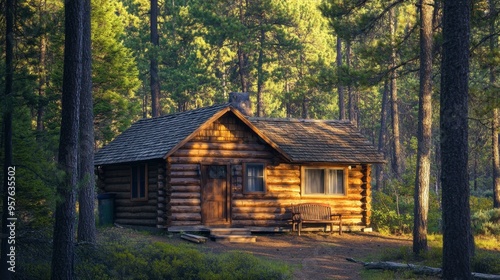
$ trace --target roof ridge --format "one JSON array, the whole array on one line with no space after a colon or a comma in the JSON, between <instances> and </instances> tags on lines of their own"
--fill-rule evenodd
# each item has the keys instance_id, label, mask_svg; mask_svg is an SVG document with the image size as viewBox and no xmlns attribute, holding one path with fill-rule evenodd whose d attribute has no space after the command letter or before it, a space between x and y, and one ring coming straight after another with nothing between
<instances>
[{"instance_id":1,"label":"roof ridge","mask_svg":"<svg viewBox=\"0 0 500 280\"><path fill-rule=\"evenodd\" d=\"M230 103L225 102L227 103L219 103L208 106L198 108L190 110L178 112L176 112L155 117L145 118L141 118L135 123L139 122L151 120L155 120L168 117L173 117L177 115L181 115L184 114L201 112L219 107L222 108L230 106Z\"/></svg>"},{"instance_id":2,"label":"roof ridge","mask_svg":"<svg viewBox=\"0 0 500 280\"><path fill-rule=\"evenodd\" d=\"M251 121L261 121L259 120L266 121L275 121L280 122L278 121L287 122L317 122L326 123L324 122L333 123L340 123L351 124L353 123L349 120L334 120L324 119L326 120L318 119L309 119L289 118L279 118L259 117L249 117L248 119Z\"/></svg>"}]
</instances>

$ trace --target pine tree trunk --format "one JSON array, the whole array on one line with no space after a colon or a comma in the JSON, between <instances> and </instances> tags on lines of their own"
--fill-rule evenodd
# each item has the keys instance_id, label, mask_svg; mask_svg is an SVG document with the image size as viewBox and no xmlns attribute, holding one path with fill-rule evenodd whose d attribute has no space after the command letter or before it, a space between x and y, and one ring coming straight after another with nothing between
<instances>
[{"instance_id":1,"label":"pine tree trunk","mask_svg":"<svg viewBox=\"0 0 500 280\"><path fill-rule=\"evenodd\" d=\"M93 123L94 119L93 112L92 85L92 72L91 35L91 5L90 0L84 0L83 48L82 83L82 91L80 97L80 130L79 157L80 163L78 171L79 171L79 214L77 236L79 242L95 243L96 239L96 232L94 211L95 193L94 166L94 128Z\"/></svg>"},{"instance_id":2,"label":"pine tree trunk","mask_svg":"<svg viewBox=\"0 0 500 280\"><path fill-rule=\"evenodd\" d=\"M150 58L150 77L151 97L152 117L156 117L161 115L160 96L160 84L158 70L158 62L156 56L158 52L154 51ZM158 17L158 0L151 0L150 17L150 30L151 42L155 50L158 50L159 45L158 24L157 25Z\"/></svg>"},{"instance_id":3,"label":"pine tree trunk","mask_svg":"<svg viewBox=\"0 0 500 280\"><path fill-rule=\"evenodd\" d=\"M400 141L399 115L398 102L397 85L396 60L395 34L396 22L395 12L395 8L390 9L389 18L390 24L391 44L392 48L391 55L391 65L390 88L391 104L392 118L393 146L393 153L392 168L396 178L400 178L402 173L402 153Z\"/></svg>"},{"instance_id":4,"label":"pine tree trunk","mask_svg":"<svg viewBox=\"0 0 500 280\"><path fill-rule=\"evenodd\" d=\"M261 27L260 34L259 42L260 44L259 49L258 62L257 69L258 73L257 74L258 78L257 85L257 117L262 117L263 115L263 102L262 97L263 93L264 77L263 68L265 40L265 31L263 27ZM262 25L262 22L259 24ZM264 15L262 15L263 19Z\"/></svg>"},{"instance_id":5,"label":"pine tree trunk","mask_svg":"<svg viewBox=\"0 0 500 280\"><path fill-rule=\"evenodd\" d=\"M342 120L346 119L345 104L344 89L341 75L342 69L341 71L342 65L342 41L338 35L337 37L337 42L336 49L337 53L336 60L337 69L338 81L338 97L339 115L339 119Z\"/></svg>"},{"instance_id":6,"label":"pine tree trunk","mask_svg":"<svg viewBox=\"0 0 500 280\"><path fill-rule=\"evenodd\" d=\"M358 95L357 91L353 91L351 84L349 84L348 87L348 97L349 119L355 126L359 126L358 102ZM350 72L351 66L351 45L350 41L346 41L346 65ZM348 74L349 76L349 71Z\"/></svg>"},{"instance_id":7,"label":"pine tree trunk","mask_svg":"<svg viewBox=\"0 0 500 280\"><path fill-rule=\"evenodd\" d=\"M39 135L45 130L44 123L45 104L46 88L47 78L46 61L47 41L47 37L45 33L40 36L40 42L39 71L38 69L39 75L39 79L38 83L39 83L38 93L37 116L36 122L37 124L36 128L37 134L37 140L40 140Z\"/></svg>"},{"instance_id":8,"label":"pine tree trunk","mask_svg":"<svg viewBox=\"0 0 500 280\"><path fill-rule=\"evenodd\" d=\"M3 118L4 138L4 154L3 177L3 189L2 222L2 227L0 267L0 273L1 279L11 280L13 273L8 270L9 266L7 262L10 247L8 243L9 230L8 226L9 222L8 202L9 174L9 168L12 168L13 155L12 150L12 106L10 106L13 93L13 61L14 55L13 51L14 43L14 0L6 0L5 5L6 32L5 65L5 93L2 104L4 107L2 111L4 112Z\"/></svg>"},{"instance_id":9,"label":"pine tree trunk","mask_svg":"<svg viewBox=\"0 0 500 280\"><path fill-rule=\"evenodd\" d=\"M469 196L470 196L468 172L468 85L469 63L470 27L470 1L464 0L445 0L443 12L443 37L441 75L440 122L441 136L441 167L443 222L443 279L472 279L471 272L471 255L473 251L470 216Z\"/></svg>"},{"instance_id":10,"label":"pine tree trunk","mask_svg":"<svg viewBox=\"0 0 500 280\"><path fill-rule=\"evenodd\" d=\"M385 159L386 152L385 148L387 129L387 114L388 92L388 81L386 80L384 84L384 89L382 97L381 111L380 116L380 127L378 143L378 152L383 154ZM376 182L376 186L378 190L383 190L383 165L378 163L377 167Z\"/></svg>"},{"instance_id":11,"label":"pine tree trunk","mask_svg":"<svg viewBox=\"0 0 500 280\"><path fill-rule=\"evenodd\" d=\"M248 92L249 89L247 75L248 77L247 66L247 56L244 51L242 46L243 42L238 42L238 49L237 53L238 57L239 75L240 76L241 88L242 92ZM244 7L243 0L240 0L239 7L239 15L240 23L244 25Z\"/></svg>"},{"instance_id":12,"label":"pine tree trunk","mask_svg":"<svg viewBox=\"0 0 500 280\"><path fill-rule=\"evenodd\" d=\"M432 49L433 44L432 31L433 0L420 0L420 83L419 106L418 135L418 142L417 163L415 189L414 197L415 201L414 208L413 250L413 252L418 255L423 251L428 251L427 238L427 223L429 203L430 174L431 160L432 115Z\"/></svg>"},{"instance_id":13,"label":"pine tree trunk","mask_svg":"<svg viewBox=\"0 0 500 280\"><path fill-rule=\"evenodd\" d=\"M493 199L494 199L493 204L494 208L500 208L500 163L499 140L499 109L494 107L493 111L492 126L492 150L493 172L493 190L494 194Z\"/></svg>"},{"instance_id":14,"label":"pine tree trunk","mask_svg":"<svg viewBox=\"0 0 500 280\"><path fill-rule=\"evenodd\" d=\"M64 173L64 178L58 183L57 190L58 199L56 204L53 243L51 279L74 279L74 264L75 220L76 191L78 184L78 177L79 99L81 91L82 63L83 0L74 0L65 2L65 42L62 99L61 127L58 160L59 167Z\"/></svg>"},{"instance_id":15,"label":"pine tree trunk","mask_svg":"<svg viewBox=\"0 0 500 280\"><path fill-rule=\"evenodd\" d=\"M499 134L499 130L500 126L499 121L499 108L493 108L492 125L492 154L493 176L493 204L494 208L500 208L500 167ZM496 14L497 12L493 0L488 0L490 12L489 17L490 25L490 34L495 34L495 26ZM496 50L498 37L496 36L491 36L489 41L490 53L494 54ZM490 86L493 87L496 82L495 68L492 63L489 70L490 74Z\"/></svg>"}]
</instances>

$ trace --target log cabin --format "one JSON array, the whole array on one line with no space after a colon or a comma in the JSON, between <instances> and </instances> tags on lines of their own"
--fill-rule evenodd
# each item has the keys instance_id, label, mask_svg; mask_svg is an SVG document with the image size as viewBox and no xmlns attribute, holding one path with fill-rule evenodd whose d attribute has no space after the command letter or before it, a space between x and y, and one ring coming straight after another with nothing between
<instances>
[{"instance_id":1,"label":"log cabin","mask_svg":"<svg viewBox=\"0 0 500 280\"><path fill-rule=\"evenodd\" d=\"M165 228L207 226L246 227L274 229L290 229L291 205L301 203L316 203L329 204L333 212L342 214L344 229L359 230L370 226L371 203L371 188L370 183L371 165L385 162L382 156L349 121L257 118L245 116L229 102L189 111L140 120L96 153L95 162L99 188L104 192L115 194L114 223Z\"/></svg>"}]
</instances>

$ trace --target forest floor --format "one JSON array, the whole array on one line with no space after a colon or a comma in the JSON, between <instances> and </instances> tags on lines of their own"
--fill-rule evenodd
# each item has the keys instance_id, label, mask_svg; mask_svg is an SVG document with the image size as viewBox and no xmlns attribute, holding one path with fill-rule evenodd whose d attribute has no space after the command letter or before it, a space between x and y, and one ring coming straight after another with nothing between
<instances>
[{"instance_id":1,"label":"forest floor","mask_svg":"<svg viewBox=\"0 0 500 280\"><path fill-rule=\"evenodd\" d=\"M284 262L294 267L294 279L364 279L362 272L364 267L360 264L347 261L346 258L351 258L363 261L379 261L381 256L388 250L399 250L403 247L411 249L412 242L411 237L385 236L377 233L352 233L346 232L341 235L337 233L304 233L298 237L296 233L276 234L263 234L257 235L257 243L222 243L210 241L199 245L201 250L214 253L219 253L231 251L239 251L249 253L255 256L267 258ZM176 235L172 238L155 237L158 242L162 239L169 243L187 242Z\"/></svg>"}]
</instances>

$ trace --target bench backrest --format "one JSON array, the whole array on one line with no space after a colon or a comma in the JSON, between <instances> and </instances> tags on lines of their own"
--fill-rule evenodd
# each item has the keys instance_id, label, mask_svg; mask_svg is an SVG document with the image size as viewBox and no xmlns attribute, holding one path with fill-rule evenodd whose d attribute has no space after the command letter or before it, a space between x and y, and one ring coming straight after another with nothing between
<instances>
[{"instance_id":1,"label":"bench backrest","mask_svg":"<svg viewBox=\"0 0 500 280\"><path fill-rule=\"evenodd\" d=\"M300 213L300 218L303 220L330 220L331 218L331 209L329 205L325 204L319 204L308 203L304 204L292 205L292 214L299 213Z\"/></svg>"}]
</instances>

